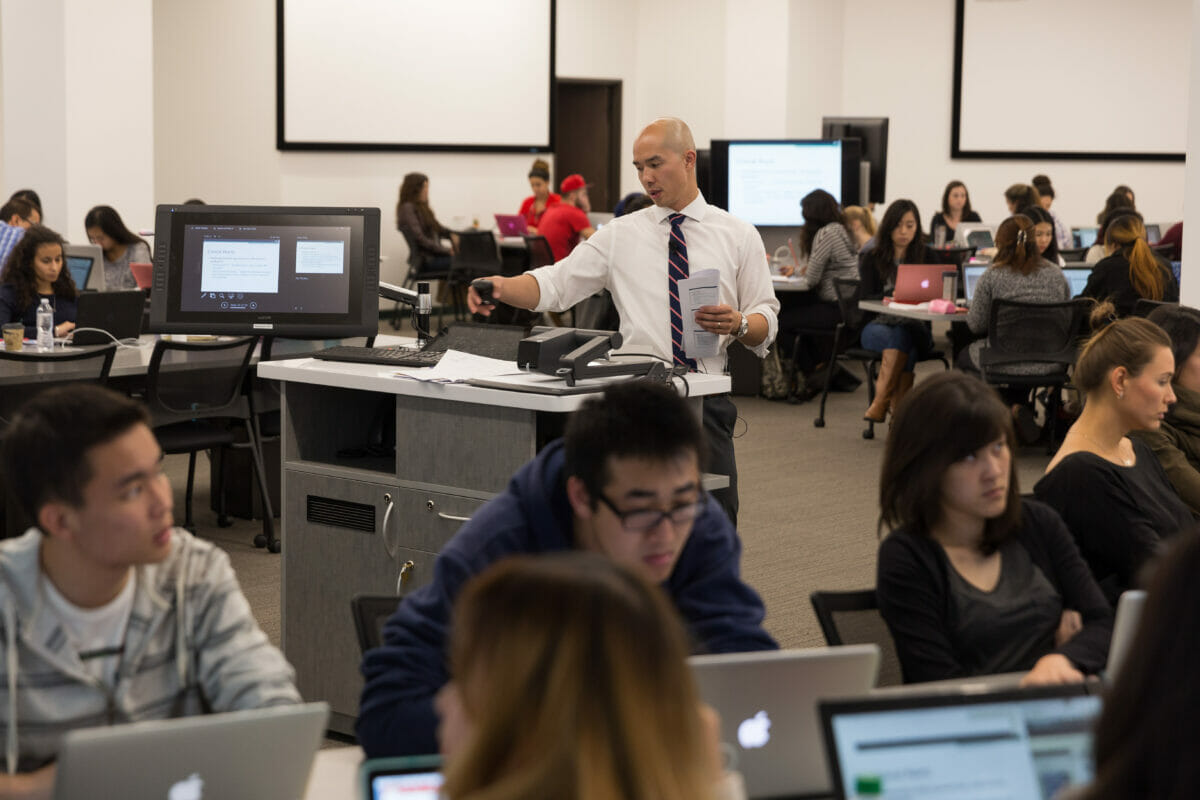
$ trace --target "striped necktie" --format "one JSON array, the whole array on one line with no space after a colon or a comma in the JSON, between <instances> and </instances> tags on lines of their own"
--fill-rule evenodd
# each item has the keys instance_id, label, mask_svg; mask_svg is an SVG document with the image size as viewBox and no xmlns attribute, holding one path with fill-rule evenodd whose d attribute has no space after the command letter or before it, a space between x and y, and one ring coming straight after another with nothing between
<instances>
[{"instance_id":1,"label":"striped necktie","mask_svg":"<svg viewBox=\"0 0 1200 800\"><path fill-rule=\"evenodd\" d=\"M696 371L696 364L694 360L686 357L683 342L683 324L677 281L689 277L689 272L686 243L681 226L685 216L680 213L674 213L669 216L671 227L669 243L668 280L672 350L674 365L684 364L692 371Z\"/></svg>"}]
</instances>

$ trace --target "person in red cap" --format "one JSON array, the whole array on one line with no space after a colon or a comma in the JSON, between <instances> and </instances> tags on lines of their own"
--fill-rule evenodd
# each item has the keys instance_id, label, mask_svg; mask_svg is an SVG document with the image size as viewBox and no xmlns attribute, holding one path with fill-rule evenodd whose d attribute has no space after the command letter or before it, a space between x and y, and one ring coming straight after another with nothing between
<instances>
[{"instance_id":1,"label":"person in red cap","mask_svg":"<svg viewBox=\"0 0 1200 800\"><path fill-rule=\"evenodd\" d=\"M537 229L538 233L546 238L557 262L569 255L579 242L590 237L596 231L587 217L590 207L586 183L581 175L576 173L569 175L562 181L560 189L563 201L548 207L543 214Z\"/></svg>"}]
</instances>

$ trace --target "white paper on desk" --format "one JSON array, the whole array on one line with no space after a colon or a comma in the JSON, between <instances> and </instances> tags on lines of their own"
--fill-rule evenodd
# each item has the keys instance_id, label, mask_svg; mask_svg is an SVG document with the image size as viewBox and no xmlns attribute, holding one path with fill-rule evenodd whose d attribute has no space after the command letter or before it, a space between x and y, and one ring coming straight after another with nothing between
<instances>
[{"instance_id":1,"label":"white paper on desk","mask_svg":"<svg viewBox=\"0 0 1200 800\"><path fill-rule=\"evenodd\" d=\"M464 382L472 378L488 378L503 374L515 372L516 362L483 357L448 349L436 365L432 367L406 368L394 371L392 375L425 382L446 383L455 383Z\"/></svg>"},{"instance_id":2,"label":"white paper on desk","mask_svg":"<svg viewBox=\"0 0 1200 800\"><path fill-rule=\"evenodd\" d=\"M719 270L709 269L692 273L689 278L677 281L683 324L683 342L686 355L691 358L699 358L712 357L718 355L719 335L703 330L695 320L696 310L702 306L719 304Z\"/></svg>"}]
</instances>

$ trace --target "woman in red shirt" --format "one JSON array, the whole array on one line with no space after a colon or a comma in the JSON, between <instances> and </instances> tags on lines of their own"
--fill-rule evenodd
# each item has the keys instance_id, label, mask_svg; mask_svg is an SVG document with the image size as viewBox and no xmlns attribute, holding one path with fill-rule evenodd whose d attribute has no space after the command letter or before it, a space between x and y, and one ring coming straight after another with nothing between
<instances>
[{"instance_id":1,"label":"woman in red shirt","mask_svg":"<svg viewBox=\"0 0 1200 800\"><path fill-rule=\"evenodd\" d=\"M530 186L534 194L524 200L518 213L525 218L530 234L536 234L538 225L545 210L549 207L561 201L561 195L550 192L550 183L549 164L541 158L535 160L528 175Z\"/></svg>"}]
</instances>

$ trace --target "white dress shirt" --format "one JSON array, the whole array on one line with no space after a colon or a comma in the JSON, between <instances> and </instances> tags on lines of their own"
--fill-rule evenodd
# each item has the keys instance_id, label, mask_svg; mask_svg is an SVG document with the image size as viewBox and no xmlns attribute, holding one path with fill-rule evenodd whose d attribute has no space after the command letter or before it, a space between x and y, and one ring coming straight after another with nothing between
<instances>
[{"instance_id":1,"label":"white dress shirt","mask_svg":"<svg viewBox=\"0 0 1200 800\"><path fill-rule=\"evenodd\" d=\"M672 363L667 272L671 209L654 206L612 220L579 245L564 260L529 272L539 284L540 299L535 311L563 311L600 290L609 289L619 314L623 346L616 352L647 353ZM745 315L760 314L767 320L768 332L764 341L752 349L761 359L776 336L778 308L762 238L753 226L706 202L701 194L680 212L687 217L682 224L691 274L710 268L720 272L720 301ZM721 336L718 356L696 360L699 372L720 373L725 371L725 349L733 337Z\"/></svg>"}]
</instances>

